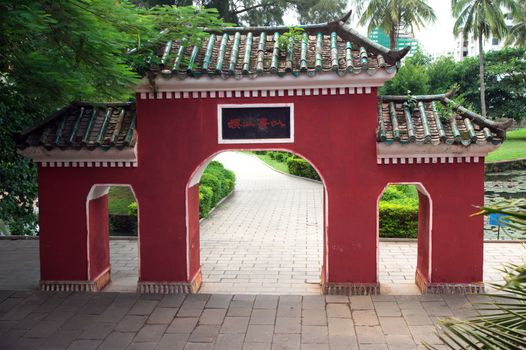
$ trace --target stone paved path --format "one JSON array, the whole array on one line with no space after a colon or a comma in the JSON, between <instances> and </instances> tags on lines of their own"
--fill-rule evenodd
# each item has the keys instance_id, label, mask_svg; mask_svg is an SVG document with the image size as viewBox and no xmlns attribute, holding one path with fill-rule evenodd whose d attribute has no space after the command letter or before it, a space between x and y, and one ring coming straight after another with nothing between
<instances>
[{"instance_id":1,"label":"stone paved path","mask_svg":"<svg viewBox=\"0 0 526 350\"><path fill-rule=\"evenodd\" d=\"M202 292L215 293L227 292L232 293L250 292L254 293L295 294L319 294L320 290L319 286L323 241L323 211L322 204L323 186L319 183L284 175L273 170L251 155L233 152L225 152L215 158L236 173L236 189L233 195L214 211L201 225L201 257L203 280Z\"/></svg>"},{"instance_id":2,"label":"stone paved path","mask_svg":"<svg viewBox=\"0 0 526 350\"><path fill-rule=\"evenodd\" d=\"M435 334L437 319L446 316L464 317L476 314L471 303L484 300L479 296L358 296L354 297L336 296L212 295L207 294L183 295L141 295L130 293L65 293L0 291L0 349L151 349L194 350L198 349L235 350L364 349L423 349L421 342L441 344Z\"/></svg>"},{"instance_id":3,"label":"stone paved path","mask_svg":"<svg viewBox=\"0 0 526 350\"><path fill-rule=\"evenodd\" d=\"M201 257L204 282L201 293L259 294L293 294L304 295L321 293L319 282L322 248L322 188L321 184L280 174L272 170L255 158L246 154L229 152L219 155L218 159L237 173L237 188L234 194L228 199L201 224ZM24 290L37 288L39 275L38 258L38 240L0 241L0 289ZM396 295L419 294L413 282L416 260L416 244L412 242L380 242L379 275L383 293ZM113 283L104 291L115 292L135 292L137 277L137 241L112 240L110 245ZM514 243L486 243L485 248L485 264L484 277L487 282L498 282L502 277L499 268L506 262L520 263L526 255L524 246Z\"/></svg>"},{"instance_id":4,"label":"stone paved path","mask_svg":"<svg viewBox=\"0 0 526 350\"><path fill-rule=\"evenodd\" d=\"M0 240L0 290L37 290L39 278L38 240ZM380 258L379 269L382 286L382 293L391 294L415 294L413 281L416 259L416 242L380 242ZM113 283L104 290L110 292L134 292L136 288L137 274L137 241L113 240L110 242ZM485 243L484 278L486 282L497 282L503 280L499 268L506 263L523 263L526 259L526 249L521 243ZM250 291L245 291L242 293L255 294L277 294L271 291L254 289ZM285 290L282 294L298 294ZM314 286L309 284L308 289ZM316 294L321 292L318 288Z\"/></svg>"}]
</instances>

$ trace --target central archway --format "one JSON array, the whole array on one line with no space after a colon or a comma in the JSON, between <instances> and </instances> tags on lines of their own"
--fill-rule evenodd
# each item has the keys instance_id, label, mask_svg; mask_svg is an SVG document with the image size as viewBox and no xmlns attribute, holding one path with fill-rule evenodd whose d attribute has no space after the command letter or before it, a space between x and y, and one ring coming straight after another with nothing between
<instances>
[{"instance_id":1,"label":"central archway","mask_svg":"<svg viewBox=\"0 0 526 350\"><path fill-rule=\"evenodd\" d=\"M318 173L323 181L318 181L281 174L271 168L255 156L235 148L217 152L207 158L196 168L187 184L187 218L188 276L201 275L204 281L202 292L222 293L321 294L323 281L327 273L326 245L327 191L320 172L312 163L296 152L281 148L271 150L289 152L306 160ZM239 191L199 226L199 181L206 167L213 160L219 160L227 169L235 170ZM234 211L239 212L240 217L233 215Z\"/></svg>"}]
</instances>

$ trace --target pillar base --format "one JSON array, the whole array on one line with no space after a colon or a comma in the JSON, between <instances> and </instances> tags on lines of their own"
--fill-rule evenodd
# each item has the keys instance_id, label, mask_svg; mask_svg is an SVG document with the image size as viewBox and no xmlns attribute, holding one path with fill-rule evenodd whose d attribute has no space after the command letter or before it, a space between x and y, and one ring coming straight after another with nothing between
<instances>
[{"instance_id":1,"label":"pillar base","mask_svg":"<svg viewBox=\"0 0 526 350\"><path fill-rule=\"evenodd\" d=\"M201 286L202 282L202 275L200 270L190 282L139 282L137 288L137 292L143 294L194 294L198 292Z\"/></svg>"},{"instance_id":2,"label":"pillar base","mask_svg":"<svg viewBox=\"0 0 526 350\"><path fill-rule=\"evenodd\" d=\"M327 282L323 284L323 290L324 294L333 295L375 295L380 293L380 285L377 283L337 283Z\"/></svg>"},{"instance_id":3,"label":"pillar base","mask_svg":"<svg viewBox=\"0 0 526 350\"><path fill-rule=\"evenodd\" d=\"M96 292L101 291L104 287L110 283L111 279L111 270L108 266L108 268L92 281L87 281L65 280L58 281L42 280L40 282L40 289L43 291L53 291L76 292Z\"/></svg>"},{"instance_id":4,"label":"pillar base","mask_svg":"<svg viewBox=\"0 0 526 350\"><path fill-rule=\"evenodd\" d=\"M484 283L480 282L481 283L431 283L425 278L417 272L416 275L415 281L422 294L475 294L484 293Z\"/></svg>"}]
</instances>

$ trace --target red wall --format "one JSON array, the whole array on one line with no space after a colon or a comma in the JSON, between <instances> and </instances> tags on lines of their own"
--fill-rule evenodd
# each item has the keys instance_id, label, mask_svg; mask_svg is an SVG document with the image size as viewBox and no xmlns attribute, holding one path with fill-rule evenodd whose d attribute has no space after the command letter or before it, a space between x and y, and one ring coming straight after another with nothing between
<instances>
[{"instance_id":1,"label":"red wall","mask_svg":"<svg viewBox=\"0 0 526 350\"><path fill-rule=\"evenodd\" d=\"M474 210L473 205L483 205L483 163L378 165L376 161L376 92L373 88L373 94L250 98L156 99L138 100L138 168L40 168L42 278L58 274L76 279L86 278L80 271L85 263L85 199L90 187L96 183L112 183L131 184L139 201L140 229L140 281L188 281L192 276L187 276L187 214L193 253L189 257L191 274L197 270L198 244L198 204L194 202L196 189L187 190L188 182L195 170L214 154L227 149L280 149L289 150L305 157L315 166L322 177L327 190L328 219L326 232L328 261L326 275L328 282L376 283L376 213L377 199L388 182L421 182L429 192L433 202L432 259L432 282L473 282L482 280L482 218L468 218ZM295 103L295 140L294 144L236 145L217 145L217 103ZM65 249L74 241L75 249L55 255L50 252ZM190 213L185 212L188 193Z\"/></svg>"}]
</instances>

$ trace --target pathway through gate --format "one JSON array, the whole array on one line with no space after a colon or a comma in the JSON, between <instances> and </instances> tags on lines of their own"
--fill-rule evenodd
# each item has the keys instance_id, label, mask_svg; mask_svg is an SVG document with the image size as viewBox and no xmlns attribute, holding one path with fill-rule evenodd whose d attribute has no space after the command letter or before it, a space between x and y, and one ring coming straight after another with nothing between
<instances>
[{"instance_id":1,"label":"pathway through gate","mask_svg":"<svg viewBox=\"0 0 526 350\"><path fill-rule=\"evenodd\" d=\"M323 242L323 210L322 206L323 186L314 182L281 174L271 169L251 155L238 152L224 152L215 158L236 173L237 183L235 192L205 220L201 224L201 259L203 278L202 293L255 293L298 294L321 294L320 277Z\"/></svg>"}]
</instances>

